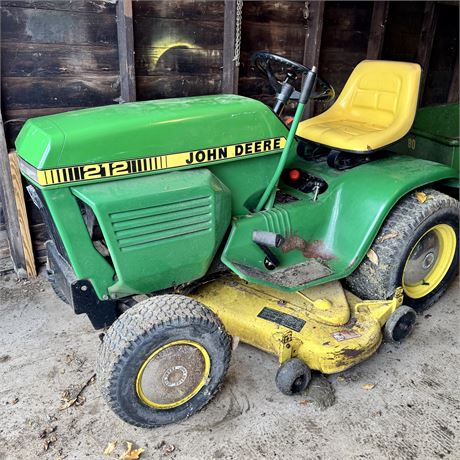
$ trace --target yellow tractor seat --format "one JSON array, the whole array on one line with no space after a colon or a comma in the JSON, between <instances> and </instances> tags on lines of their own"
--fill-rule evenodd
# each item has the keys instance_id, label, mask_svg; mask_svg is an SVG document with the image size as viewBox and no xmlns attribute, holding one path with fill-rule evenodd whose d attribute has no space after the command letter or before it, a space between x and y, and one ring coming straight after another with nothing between
<instances>
[{"instance_id":1,"label":"yellow tractor seat","mask_svg":"<svg viewBox=\"0 0 460 460\"><path fill-rule=\"evenodd\" d=\"M336 101L326 112L300 123L296 133L300 137L331 148L331 149L358 153L367 153L381 148L395 142L404 136L411 128L416 112L421 70L418 64L401 62L365 60L356 66Z\"/></svg>"}]
</instances>

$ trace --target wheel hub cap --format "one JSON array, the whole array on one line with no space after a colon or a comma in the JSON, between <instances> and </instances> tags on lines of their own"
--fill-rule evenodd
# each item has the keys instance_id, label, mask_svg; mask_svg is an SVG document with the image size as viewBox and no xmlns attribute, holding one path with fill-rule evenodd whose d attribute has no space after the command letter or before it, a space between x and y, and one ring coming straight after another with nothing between
<instances>
[{"instance_id":1,"label":"wheel hub cap","mask_svg":"<svg viewBox=\"0 0 460 460\"><path fill-rule=\"evenodd\" d=\"M186 402L196 395L206 382L210 372L210 361L208 353L200 344L190 341L176 341L159 348L151 354L140 368L136 381L136 390L139 397L145 404L157 409L165 409L177 407Z\"/></svg>"},{"instance_id":2,"label":"wheel hub cap","mask_svg":"<svg viewBox=\"0 0 460 460\"><path fill-rule=\"evenodd\" d=\"M456 234L452 227L446 224L440 224L435 226L428 231L420 238L411 251L403 272L403 287L406 294L413 298L420 298L426 296L436 288L445 276L452 263L455 254L456 246Z\"/></svg>"}]
</instances>

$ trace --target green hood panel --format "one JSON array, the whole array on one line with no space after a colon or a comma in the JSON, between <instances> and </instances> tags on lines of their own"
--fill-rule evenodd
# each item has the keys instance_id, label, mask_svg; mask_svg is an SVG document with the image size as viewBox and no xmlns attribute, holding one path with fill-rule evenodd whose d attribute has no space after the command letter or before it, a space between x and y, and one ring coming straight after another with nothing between
<instances>
[{"instance_id":1,"label":"green hood panel","mask_svg":"<svg viewBox=\"0 0 460 460\"><path fill-rule=\"evenodd\" d=\"M16 141L17 152L26 162L38 169L46 169L85 164L140 158L214 147L282 136L286 134L286 128L267 106L258 101L240 96L232 95L215 95L141 102L86 109L30 119L25 124Z\"/></svg>"}]
</instances>

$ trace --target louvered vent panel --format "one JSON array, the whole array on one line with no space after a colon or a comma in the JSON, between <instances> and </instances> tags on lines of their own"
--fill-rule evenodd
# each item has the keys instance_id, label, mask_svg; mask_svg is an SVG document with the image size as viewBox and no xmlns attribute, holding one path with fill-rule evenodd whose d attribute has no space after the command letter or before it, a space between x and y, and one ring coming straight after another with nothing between
<instances>
[{"instance_id":1,"label":"louvered vent panel","mask_svg":"<svg viewBox=\"0 0 460 460\"><path fill-rule=\"evenodd\" d=\"M120 250L124 252L152 247L160 241L203 232L212 228L212 205L210 195L186 200L122 212L114 213L110 215L112 225L117 241Z\"/></svg>"}]
</instances>

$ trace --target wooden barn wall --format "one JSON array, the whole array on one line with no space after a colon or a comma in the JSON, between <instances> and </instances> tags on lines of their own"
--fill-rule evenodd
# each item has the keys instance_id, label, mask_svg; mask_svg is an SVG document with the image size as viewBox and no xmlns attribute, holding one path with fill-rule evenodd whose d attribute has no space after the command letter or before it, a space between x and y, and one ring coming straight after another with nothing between
<instances>
[{"instance_id":1,"label":"wooden barn wall","mask_svg":"<svg viewBox=\"0 0 460 460\"><path fill-rule=\"evenodd\" d=\"M222 81L224 1L202 1L140 0L133 3L134 32L137 96L139 100L157 99L171 97L200 95L220 93Z\"/></svg>"},{"instance_id":2,"label":"wooden barn wall","mask_svg":"<svg viewBox=\"0 0 460 460\"><path fill-rule=\"evenodd\" d=\"M79 0L2 0L1 7L1 107L9 147L14 146L14 140L26 118L112 103L119 95L119 72L115 7L113 2L98 0L91 1ZM46 239L46 230L39 214L26 193L26 203L30 218L35 253L40 260L44 254L43 244ZM0 245L0 257L6 249L3 241ZM4 231L4 223L0 223L0 232Z\"/></svg>"},{"instance_id":3,"label":"wooden barn wall","mask_svg":"<svg viewBox=\"0 0 460 460\"><path fill-rule=\"evenodd\" d=\"M373 2L362 1L358 2L327 1L324 8L323 25L318 71L334 88L337 94L339 94L352 71L357 64L366 58L373 7ZM328 108L332 103L316 103L316 113L320 113Z\"/></svg>"},{"instance_id":4,"label":"wooden barn wall","mask_svg":"<svg viewBox=\"0 0 460 460\"><path fill-rule=\"evenodd\" d=\"M279 54L284 55L295 61L302 62L305 42L306 21L305 1L278 2L268 1L244 1L243 6L243 21L241 45L241 55L239 71L239 84L238 91L240 95L256 98L273 107L274 99L273 91L267 81L251 64L251 55L258 50L264 50Z\"/></svg>"},{"instance_id":5,"label":"wooden barn wall","mask_svg":"<svg viewBox=\"0 0 460 460\"><path fill-rule=\"evenodd\" d=\"M440 4L439 6L439 13L427 78L423 101L423 105L431 105L444 103L448 100L450 86L454 96L451 100L451 102L459 100L458 62L459 52L459 12L457 6ZM452 72L457 65L457 74Z\"/></svg>"},{"instance_id":6,"label":"wooden barn wall","mask_svg":"<svg viewBox=\"0 0 460 460\"><path fill-rule=\"evenodd\" d=\"M116 0L1 0L1 107L8 143L12 148L17 133L27 118L86 107L117 103L120 93L117 37ZM138 100L220 93L222 87L224 23L224 1L180 0L133 0L135 68ZM257 73L249 60L256 50L268 50L302 62L304 57L306 31L313 23L308 19L311 2L299 1L252 1L244 0L238 92L272 105L274 100L273 92L264 78ZM366 57L375 2L351 2L327 1L324 6L319 61L319 71L339 92L355 65ZM436 2L436 28L428 49L430 56L421 105L430 105L458 99L458 73L459 33L458 2ZM381 58L418 62L428 2L393 2L389 4ZM41 259L46 231L37 212L26 196L36 253ZM0 260L7 252L5 225L0 204ZM315 112L319 113L327 108L327 104L316 104Z\"/></svg>"},{"instance_id":7,"label":"wooden barn wall","mask_svg":"<svg viewBox=\"0 0 460 460\"><path fill-rule=\"evenodd\" d=\"M1 11L1 65L2 112L5 120L19 120L7 124L9 138L15 135L23 119L36 116L80 108L113 103L118 96L118 67L115 4L106 1L64 0L37 1L29 0L2 0Z\"/></svg>"}]
</instances>

